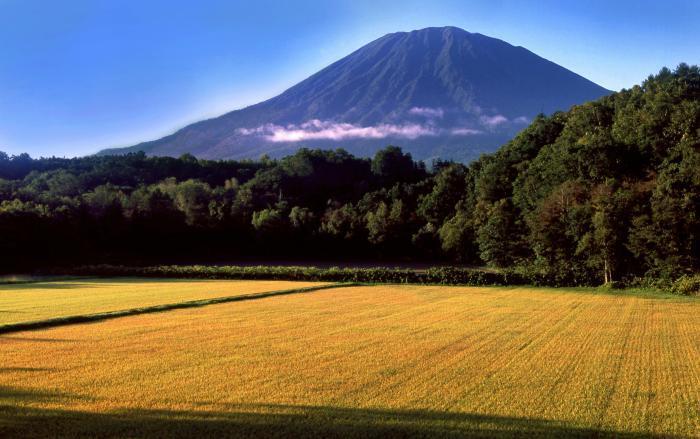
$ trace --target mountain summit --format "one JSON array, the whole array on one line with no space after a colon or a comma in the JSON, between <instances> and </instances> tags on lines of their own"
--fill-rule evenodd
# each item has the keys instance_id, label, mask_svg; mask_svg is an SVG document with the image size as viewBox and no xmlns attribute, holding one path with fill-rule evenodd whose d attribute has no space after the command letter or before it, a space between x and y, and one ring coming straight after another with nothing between
<instances>
[{"instance_id":1,"label":"mountain summit","mask_svg":"<svg viewBox=\"0 0 700 439\"><path fill-rule=\"evenodd\" d=\"M485 152L491 152L524 127L539 113L547 114L601 97L609 91L582 77L521 47L513 46L503 41L453 27L444 27L389 34L370 43L273 98L255 105L190 125L167 137L128 148L105 150L109 154L143 151L150 155L177 156L188 152L203 158L256 158L263 154L274 156L286 155L303 146L329 148L342 147L357 155L369 155L388 144L400 145L418 159L440 158L467 161Z\"/></svg>"}]
</instances>

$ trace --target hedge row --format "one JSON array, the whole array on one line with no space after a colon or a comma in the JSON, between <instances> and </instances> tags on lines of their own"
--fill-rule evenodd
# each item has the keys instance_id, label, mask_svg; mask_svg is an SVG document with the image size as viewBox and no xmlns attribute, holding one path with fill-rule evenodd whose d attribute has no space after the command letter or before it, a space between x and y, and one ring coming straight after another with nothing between
<instances>
[{"instance_id":1,"label":"hedge row","mask_svg":"<svg viewBox=\"0 0 700 439\"><path fill-rule=\"evenodd\" d=\"M544 286L586 286L578 284L569 284L540 273L521 270L489 271L476 269L449 267L435 267L423 270L387 268L383 267L369 268L324 268L297 266L219 266L197 265L186 266L172 265L140 267L113 265L90 265L65 270L54 270L53 274L88 276L120 276L170 278L262 280L317 281L334 282L430 284L447 285L491 286L523 285ZM674 281L648 278L638 278L631 281L610 283L609 288L639 287L667 291L683 295L700 295L700 275L687 275Z\"/></svg>"},{"instance_id":2,"label":"hedge row","mask_svg":"<svg viewBox=\"0 0 700 439\"><path fill-rule=\"evenodd\" d=\"M71 275L124 276L170 278L276 280L378 283L400 283L454 285L489 286L520 285L530 283L519 274L508 272L494 272L464 268L438 267L421 270L382 268L333 268L265 266L204 266L200 265L186 266L169 265L164 266L135 267L112 265L94 265L80 267L69 270Z\"/></svg>"},{"instance_id":3,"label":"hedge row","mask_svg":"<svg viewBox=\"0 0 700 439\"><path fill-rule=\"evenodd\" d=\"M675 294L691 296L694 295L700 295L700 274L693 275L684 275L672 283L671 292L675 293Z\"/></svg>"}]
</instances>

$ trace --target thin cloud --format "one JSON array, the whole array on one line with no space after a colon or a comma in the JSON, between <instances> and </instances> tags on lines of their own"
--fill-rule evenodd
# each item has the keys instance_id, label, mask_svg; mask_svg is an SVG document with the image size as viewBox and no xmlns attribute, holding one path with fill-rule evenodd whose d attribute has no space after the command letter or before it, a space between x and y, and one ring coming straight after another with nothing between
<instances>
[{"instance_id":1,"label":"thin cloud","mask_svg":"<svg viewBox=\"0 0 700 439\"><path fill-rule=\"evenodd\" d=\"M484 133L480 130L469 128L455 128L450 131L452 133L451 134L460 136L473 135L481 134Z\"/></svg>"},{"instance_id":2,"label":"thin cloud","mask_svg":"<svg viewBox=\"0 0 700 439\"><path fill-rule=\"evenodd\" d=\"M412 107L408 112L409 114L426 117L426 118L431 119L442 118L444 115L444 110L441 108L419 107Z\"/></svg>"},{"instance_id":3,"label":"thin cloud","mask_svg":"<svg viewBox=\"0 0 700 439\"><path fill-rule=\"evenodd\" d=\"M483 125L489 128L494 128L509 121L509 119L501 114L498 114L493 116L481 116L480 121Z\"/></svg>"},{"instance_id":4,"label":"thin cloud","mask_svg":"<svg viewBox=\"0 0 700 439\"><path fill-rule=\"evenodd\" d=\"M361 139L380 139L390 137L404 138L412 140L424 136L435 136L440 133L434 128L418 124L405 124L401 125L385 124L364 127L348 123L337 123L315 119L301 124L291 124L284 126L273 124L267 124L254 128L241 128L236 131L243 136L255 135L260 136L266 140L277 143L288 142L295 142L311 140L340 140L356 138Z\"/></svg>"}]
</instances>

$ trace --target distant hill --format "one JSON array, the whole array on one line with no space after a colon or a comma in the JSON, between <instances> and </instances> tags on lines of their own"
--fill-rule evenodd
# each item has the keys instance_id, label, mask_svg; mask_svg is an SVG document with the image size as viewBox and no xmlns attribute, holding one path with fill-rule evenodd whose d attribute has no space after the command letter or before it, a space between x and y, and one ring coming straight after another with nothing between
<instances>
[{"instance_id":1,"label":"distant hill","mask_svg":"<svg viewBox=\"0 0 700 439\"><path fill-rule=\"evenodd\" d=\"M491 152L529 124L537 114L569 109L573 105L596 99L611 92L594 83L521 47L513 46L503 41L453 27L444 27L389 34L370 43L270 100L190 125L167 137L126 148L105 150L101 154L118 154L142 150L150 155L178 156L184 153L191 153L201 158L222 159L256 158L264 154L278 157L292 153L300 147L344 148L357 155L370 155L387 144L400 145L418 159L442 158L468 161L485 152Z\"/></svg>"}]
</instances>

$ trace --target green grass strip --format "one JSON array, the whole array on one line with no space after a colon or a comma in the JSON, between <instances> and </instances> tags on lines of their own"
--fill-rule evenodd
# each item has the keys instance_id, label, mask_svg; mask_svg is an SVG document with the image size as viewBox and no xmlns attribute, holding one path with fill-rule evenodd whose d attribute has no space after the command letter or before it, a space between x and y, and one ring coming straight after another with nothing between
<instances>
[{"instance_id":1,"label":"green grass strip","mask_svg":"<svg viewBox=\"0 0 700 439\"><path fill-rule=\"evenodd\" d=\"M270 297L304 293L328 289L356 286L356 283L338 283L309 287L250 294L189 301L107 312L61 317L41 320L0 325L0 334L5 334L23 331L42 329L75 324L89 323L136 315L169 311L179 309L193 308L216 304L260 299Z\"/></svg>"}]
</instances>

